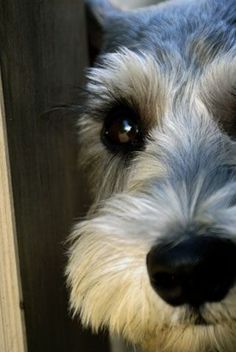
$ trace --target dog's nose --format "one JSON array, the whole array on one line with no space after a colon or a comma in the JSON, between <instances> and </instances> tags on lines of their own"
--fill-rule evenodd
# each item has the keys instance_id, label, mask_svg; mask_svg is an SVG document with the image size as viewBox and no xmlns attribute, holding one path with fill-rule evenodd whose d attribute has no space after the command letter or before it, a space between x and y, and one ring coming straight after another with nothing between
<instances>
[{"instance_id":1,"label":"dog's nose","mask_svg":"<svg viewBox=\"0 0 236 352\"><path fill-rule=\"evenodd\" d=\"M168 303L174 306L185 304L197 307L206 302L217 302L222 300L226 295L235 282L236 274L236 247L230 240L207 236L193 236L174 245L158 245L152 248L147 256L147 268L151 284L160 297Z\"/></svg>"}]
</instances>

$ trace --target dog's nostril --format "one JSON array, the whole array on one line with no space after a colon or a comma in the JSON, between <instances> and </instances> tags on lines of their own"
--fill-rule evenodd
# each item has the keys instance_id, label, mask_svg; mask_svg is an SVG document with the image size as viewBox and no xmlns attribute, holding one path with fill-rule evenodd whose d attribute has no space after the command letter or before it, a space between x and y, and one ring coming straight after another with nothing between
<instances>
[{"instance_id":1,"label":"dog's nostril","mask_svg":"<svg viewBox=\"0 0 236 352\"><path fill-rule=\"evenodd\" d=\"M216 302L222 300L234 283L236 275L236 246L230 241L225 239L215 238L212 236L194 236L174 246L165 245L161 245L153 247L147 256L147 267L151 284L157 293L168 303L174 306L184 304L189 304L194 306L198 306L206 302Z\"/></svg>"},{"instance_id":2,"label":"dog's nostril","mask_svg":"<svg viewBox=\"0 0 236 352\"><path fill-rule=\"evenodd\" d=\"M183 296L184 296L182 288L181 281L179 277L171 273L161 272L159 272L155 274L151 280L152 285L156 288L156 283L158 283L158 291L161 292L161 296L165 296L166 298L168 295L168 301L171 301L173 305L177 305L182 303Z\"/></svg>"},{"instance_id":3,"label":"dog's nostril","mask_svg":"<svg viewBox=\"0 0 236 352\"><path fill-rule=\"evenodd\" d=\"M178 286L178 281L177 276L171 273L169 273L161 272L154 275L154 282L158 282L159 287L165 289L172 289Z\"/></svg>"}]
</instances>

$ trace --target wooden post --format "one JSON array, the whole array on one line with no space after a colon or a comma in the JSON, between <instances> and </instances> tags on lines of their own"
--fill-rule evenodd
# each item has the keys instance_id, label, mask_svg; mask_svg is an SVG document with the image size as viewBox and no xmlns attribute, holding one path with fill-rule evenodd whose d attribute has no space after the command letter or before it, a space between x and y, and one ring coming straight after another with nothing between
<instances>
[{"instance_id":1,"label":"wooden post","mask_svg":"<svg viewBox=\"0 0 236 352\"><path fill-rule=\"evenodd\" d=\"M0 352L26 352L25 330L24 319L20 306L22 300L21 285L19 271L18 249L15 230L15 223L10 174L8 150L5 119L5 113L3 99L1 76L0 74L0 193L0 267Z\"/></svg>"},{"instance_id":2,"label":"wooden post","mask_svg":"<svg viewBox=\"0 0 236 352\"><path fill-rule=\"evenodd\" d=\"M84 6L82 0L0 0L0 44L3 91L6 114L6 126L13 194L22 288L23 295L22 308L24 310L28 352L72 352L107 351L107 341L80 327L78 319L72 320L68 307L68 293L66 287L64 273L66 259L66 247L64 243L76 218L80 216L87 193L81 176L77 169L77 138L73 122L68 115L57 113L42 116L45 111L56 105L78 102L78 87L83 84L84 70L87 65L87 46L85 26ZM2 251L7 251L6 246L11 246L12 255L14 259L15 248L12 236L13 227L7 191L3 205L2 200L2 182L8 187L8 180L5 173L0 180L1 223L0 262L1 277L6 272L9 279L6 283L8 291L2 293L2 281L0 285L1 299L7 296L12 300L12 316L5 317L0 338L12 340L8 333L8 321L16 325L15 329L22 338L22 347L16 350L0 348L0 352L23 352L23 326L20 330L19 302L20 294L17 288L17 262L13 263L7 253L3 258ZM1 314L6 314L1 300ZM6 173L10 165L5 165L4 172ZM5 154L0 158L6 163Z\"/></svg>"}]
</instances>

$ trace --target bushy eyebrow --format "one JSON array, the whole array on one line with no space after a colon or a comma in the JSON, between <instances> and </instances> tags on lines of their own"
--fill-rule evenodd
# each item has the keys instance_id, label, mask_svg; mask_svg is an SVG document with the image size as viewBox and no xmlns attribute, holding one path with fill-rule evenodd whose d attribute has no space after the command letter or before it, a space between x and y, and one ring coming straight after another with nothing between
<instances>
[{"instance_id":1,"label":"bushy eyebrow","mask_svg":"<svg viewBox=\"0 0 236 352\"><path fill-rule=\"evenodd\" d=\"M229 135L236 133L236 53L232 52L216 59L206 68L202 76L199 86L199 96L213 116L221 125Z\"/></svg>"},{"instance_id":2,"label":"bushy eyebrow","mask_svg":"<svg viewBox=\"0 0 236 352\"><path fill-rule=\"evenodd\" d=\"M145 120L145 124L157 123L157 117L162 116L167 97L166 98L167 90L173 89L173 83L164 78L164 70L162 71L151 54L139 54L127 49L122 48L119 52L105 55L100 61L98 65L88 71L87 78L87 82L85 96L86 97L84 109L93 117L101 119L107 110L115 105L126 105L133 109Z\"/></svg>"},{"instance_id":3,"label":"bushy eyebrow","mask_svg":"<svg viewBox=\"0 0 236 352\"><path fill-rule=\"evenodd\" d=\"M215 60L209 65L205 69L202 75L199 87L200 87L200 93L205 102L210 102L224 106L228 104L228 108L232 108L232 103L235 110L236 82L236 50L235 53L223 55Z\"/></svg>"},{"instance_id":4,"label":"bushy eyebrow","mask_svg":"<svg viewBox=\"0 0 236 352\"><path fill-rule=\"evenodd\" d=\"M88 115L93 119L100 121L103 121L106 116L110 110L116 108L114 107L127 106L131 108L134 108L135 104L131 104L125 96L116 95L114 91L108 88L101 85L97 85L92 78L89 78L86 86L82 90L81 96L81 100L83 100L83 104L81 106L80 112ZM91 89L92 85L94 88ZM95 89L94 87L98 87Z\"/></svg>"}]
</instances>

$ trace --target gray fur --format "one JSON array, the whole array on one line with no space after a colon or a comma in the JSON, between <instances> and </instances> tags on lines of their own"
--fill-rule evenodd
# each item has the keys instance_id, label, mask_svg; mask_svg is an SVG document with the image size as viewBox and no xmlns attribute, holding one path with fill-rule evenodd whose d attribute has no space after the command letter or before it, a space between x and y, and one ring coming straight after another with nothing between
<instances>
[{"instance_id":1,"label":"gray fur","mask_svg":"<svg viewBox=\"0 0 236 352\"><path fill-rule=\"evenodd\" d=\"M153 245L160 242L180 242L187 236L202 236L209 234L226 237L236 243L236 145L235 141L236 105L236 0L177 0L145 9L122 12L109 8L102 21L105 31L104 44L95 66L88 72L87 93L79 123L80 157L85 169L94 200L87 219L74 227L67 272L71 295L71 307L75 313L79 313L84 324L90 325L96 330L102 327L108 327L111 333L121 335L134 345L141 346L144 352L234 352L236 348L236 288L232 288L223 302L207 304L202 308L201 315L210 325L206 327L193 325L194 318L187 307L170 307L159 298L150 286L145 263L147 254ZM115 155L104 146L100 137L104 118L108 110L118 100L124 101L138 111L146 130L145 149L134 153L128 158L120 154Z\"/></svg>"}]
</instances>

